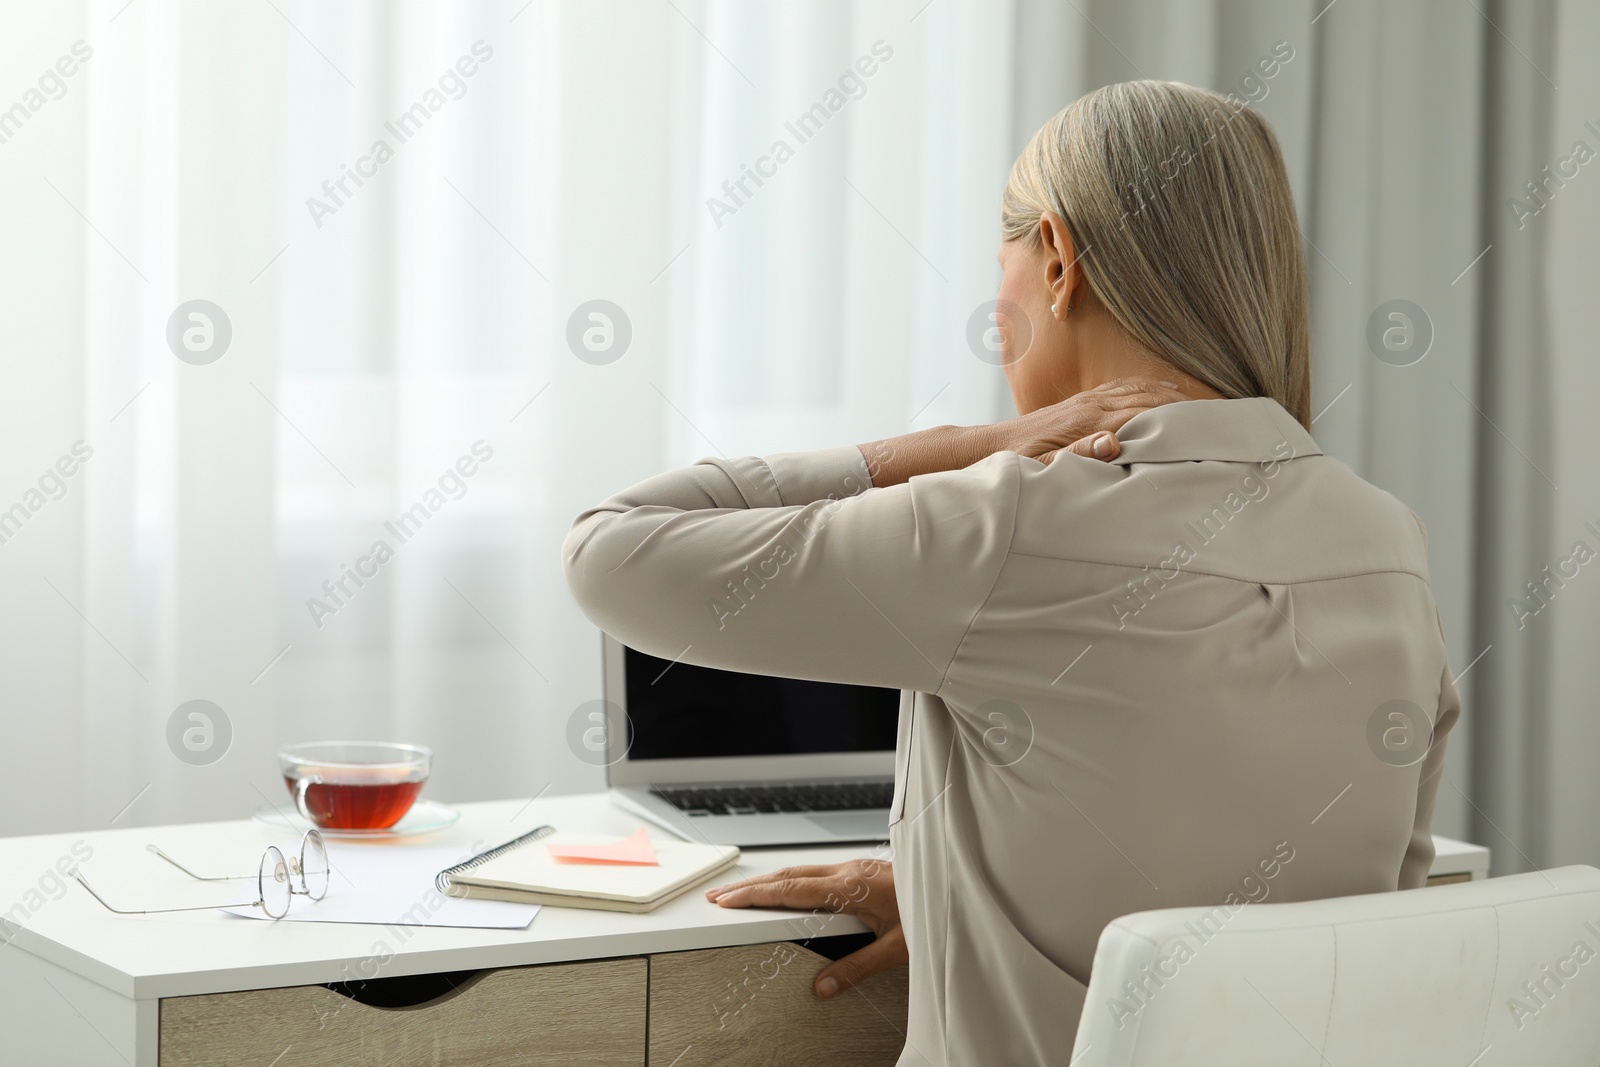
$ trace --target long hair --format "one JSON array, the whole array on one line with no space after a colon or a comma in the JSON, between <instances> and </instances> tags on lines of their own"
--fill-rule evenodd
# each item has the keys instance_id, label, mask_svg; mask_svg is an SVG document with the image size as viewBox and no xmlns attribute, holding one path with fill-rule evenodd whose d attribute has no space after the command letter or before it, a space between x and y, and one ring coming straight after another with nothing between
<instances>
[{"instance_id":1,"label":"long hair","mask_svg":"<svg viewBox=\"0 0 1600 1067\"><path fill-rule=\"evenodd\" d=\"M1309 321L1306 273L1293 196L1280 148L1270 125L1247 104L1182 83L1143 80L1108 85L1085 95L1056 114L1037 131L1012 167L1002 202L1002 238L1038 241L1038 216L1047 209L1064 219L1088 284L1110 313L1135 339L1176 367L1230 398L1270 396L1309 429L1310 410Z\"/></svg>"}]
</instances>

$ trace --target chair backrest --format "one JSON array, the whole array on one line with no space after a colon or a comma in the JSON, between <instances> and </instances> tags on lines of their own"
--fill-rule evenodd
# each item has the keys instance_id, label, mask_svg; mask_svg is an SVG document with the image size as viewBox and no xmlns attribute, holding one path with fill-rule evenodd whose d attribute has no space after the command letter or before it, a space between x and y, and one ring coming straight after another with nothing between
<instances>
[{"instance_id":1,"label":"chair backrest","mask_svg":"<svg viewBox=\"0 0 1600 1067\"><path fill-rule=\"evenodd\" d=\"M1600 1062L1600 869L1574 865L1541 872L1398 892L1291 903L1173 909L1130 914L1109 924L1100 938L1071 1063L1075 1067L1177 1067L1226 1064L1230 1067L1450 1067L1596 1067Z\"/></svg>"}]
</instances>

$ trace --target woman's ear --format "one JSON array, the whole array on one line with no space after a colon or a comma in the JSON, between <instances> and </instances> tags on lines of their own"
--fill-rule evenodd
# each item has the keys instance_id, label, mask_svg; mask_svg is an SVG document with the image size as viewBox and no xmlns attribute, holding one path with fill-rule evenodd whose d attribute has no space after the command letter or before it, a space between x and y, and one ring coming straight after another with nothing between
<instances>
[{"instance_id":1,"label":"woman's ear","mask_svg":"<svg viewBox=\"0 0 1600 1067\"><path fill-rule=\"evenodd\" d=\"M1066 310L1078 304L1077 295L1083 278L1072 238L1063 219L1053 211L1044 211L1039 221L1042 258L1045 275L1044 281L1051 294L1051 300L1059 310L1056 315L1064 317Z\"/></svg>"}]
</instances>

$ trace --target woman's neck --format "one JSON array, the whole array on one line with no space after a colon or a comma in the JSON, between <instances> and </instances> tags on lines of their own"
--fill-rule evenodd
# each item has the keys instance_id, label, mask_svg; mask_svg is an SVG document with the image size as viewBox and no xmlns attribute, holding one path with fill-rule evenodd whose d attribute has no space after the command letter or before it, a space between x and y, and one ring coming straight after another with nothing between
<instances>
[{"instance_id":1,"label":"woman's neck","mask_svg":"<svg viewBox=\"0 0 1600 1067\"><path fill-rule=\"evenodd\" d=\"M1063 348L1072 355L1058 364L1059 370L1051 379L1053 396L1039 397L1039 407L1121 379L1137 379L1169 383L1189 399L1223 399L1224 395L1192 376L1184 373L1151 350L1138 343L1103 307L1092 305L1074 311L1065 323L1070 333Z\"/></svg>"}]
</instances>

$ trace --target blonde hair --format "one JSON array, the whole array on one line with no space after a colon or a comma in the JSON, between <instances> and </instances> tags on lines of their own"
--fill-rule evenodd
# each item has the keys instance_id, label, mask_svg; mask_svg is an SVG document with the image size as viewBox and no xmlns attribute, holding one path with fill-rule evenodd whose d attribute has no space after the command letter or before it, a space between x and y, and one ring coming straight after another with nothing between
<instances>
[{"instance_id":1,"label":"blonde hair","mask_svg":"<svg viewBox=\"0 0 1600 1067\"><path fill-rule=\"evenodd\" d=\"M1145 80L1106 85L1069 104L1037 131L1012 167L1002 202L1002 238L1039 241L1039 216L1047 209L1064 219L1090 289L1134 339L1178 368L1230 398L1270 396L1308 428L1310 415L1309 318L1305 268L1293 197L1279 145L1268 122L1242 101L1181 83Z\"/></svg>"}]
</instances>

